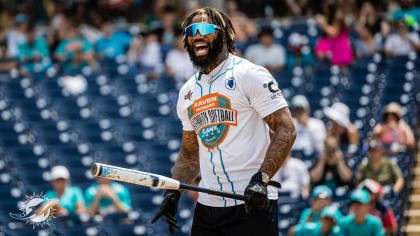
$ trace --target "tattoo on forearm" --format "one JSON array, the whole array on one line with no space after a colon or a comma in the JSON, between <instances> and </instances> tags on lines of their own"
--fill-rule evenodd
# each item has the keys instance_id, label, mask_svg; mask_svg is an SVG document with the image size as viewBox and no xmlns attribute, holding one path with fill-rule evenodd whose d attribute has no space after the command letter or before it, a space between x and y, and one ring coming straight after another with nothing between
<instances>
[{"instance_id":1,"label":"tattoo on forearm","mask_svg":"<svg viewBox=\"0 0 420 236\"><path fill-rule=\"evenodd\" d=\"M197 139L196 133L193 131L183 131L182 144L180 152L173 169L172 178L176 179L184 183L191 184L195 179L198 175L200 170L199 165L199 145Z\"/></svg>"},{"instance_id":2,"label":"tattoo on forearm","mask_svg":"<svg viewBox=\"0 0 420 236\"><path fill-rule=\"evenodd\" d=\"M266 173L271 179L274 175L282 165L288 156L293 144L296 137L296 133L291 115L289 109L286 107L276 111L264 118L264 120L275 133L272 138L271 142L269 146L263 163L259 171Z\"/></svg>"}]
</instances>

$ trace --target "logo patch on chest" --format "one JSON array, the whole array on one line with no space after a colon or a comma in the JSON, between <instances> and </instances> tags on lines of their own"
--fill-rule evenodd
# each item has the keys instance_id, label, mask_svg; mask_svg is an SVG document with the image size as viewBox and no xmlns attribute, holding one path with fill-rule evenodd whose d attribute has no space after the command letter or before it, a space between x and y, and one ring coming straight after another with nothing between
<instances>
[{"instance_id":1,"label":"logo patch on chest","mask_svg":"<svg viewBox=\"0 0 420 236\"><path fill-rule=\"evenodd\" d=\"M194 102L187 110L188 115L194 130L199 136L203 145L209 149L213 149L223 142L228 133L230 125L237 126L237 111L232 109L230 99L218 93L214 93L202 97Z\"/></svg>"},{"instance_id":2,"label":"logo patch on chest","mask_svg":"<svg viewBox=\"0 0 420 236\"><path fill-rule=\"evenodd\" d=\"M225 87L229 90L234 90L236 87L236 82L234 78L232 76L231 78L227 78L225 81Z\"/></svg>"}]
</instances>

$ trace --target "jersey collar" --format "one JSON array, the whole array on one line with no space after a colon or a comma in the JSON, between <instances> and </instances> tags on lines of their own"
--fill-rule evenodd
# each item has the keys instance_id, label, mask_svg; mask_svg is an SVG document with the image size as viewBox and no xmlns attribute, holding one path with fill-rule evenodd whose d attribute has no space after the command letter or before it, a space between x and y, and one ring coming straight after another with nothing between
<instances>
[{"instance_id":1,"label":"jersey collar","mask_svg":"<svg viewBox=\"0 0 420 236\"><path fill-rule=\"evenodd\" d=\"M215 68L209 73L207 74L202 74L202 78L206 78L206 79L210 78L211 79L215 78L218 74L222 73L227 68L229 68L230 63L233 57L233 54L229 53L229 54L225 60L224 60Z\"/></svg>"}]
</instances>

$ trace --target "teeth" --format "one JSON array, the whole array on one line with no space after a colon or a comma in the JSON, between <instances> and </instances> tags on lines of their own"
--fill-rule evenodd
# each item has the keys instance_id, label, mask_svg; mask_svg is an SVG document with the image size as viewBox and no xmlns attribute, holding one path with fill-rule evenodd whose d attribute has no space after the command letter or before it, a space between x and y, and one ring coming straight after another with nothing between
<instances>
[{"instance_id":1,"label":"teeth","mask_svg":"<svg viewBox=\"0 0 420 236\"><path fill-rule=\"evenodd\" d=\"M195 47L205 47L208 45L205 43L199 43L195 44Z\"/></svg>"}]
</instances>

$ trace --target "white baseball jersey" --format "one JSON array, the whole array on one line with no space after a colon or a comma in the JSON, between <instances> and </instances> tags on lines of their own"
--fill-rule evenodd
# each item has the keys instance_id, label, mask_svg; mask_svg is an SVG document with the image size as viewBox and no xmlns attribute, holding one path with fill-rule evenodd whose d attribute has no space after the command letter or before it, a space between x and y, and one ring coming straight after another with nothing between
<instances>
[{"instance_id":1,"label":"white baseball jersey","mask_svg":"<svg viewBox=\"0 0 420 236\"><path fill-rule=\"evenodd\" d=\"M208 74L202 74L200 81L198 73L188 80L180 90L177 108L178 116L182 122L184 131L195 131L199 142L199 153L200 169L202 178L198 186L202 187L239 194L243 194L252 176L257 173L263 162L270 142L269 128L263 118L279 109L288 106L273 77L265 68L254 64L231 53L226 60L221 63ZM243 201L220 197L200 192L198 202L204 205L216 207L225 207L243 204ZM277 189L268 185L268 194L270 199L277 199ZM277 175L272 179L277 181Z\"/></svg>"}]
</instances>

